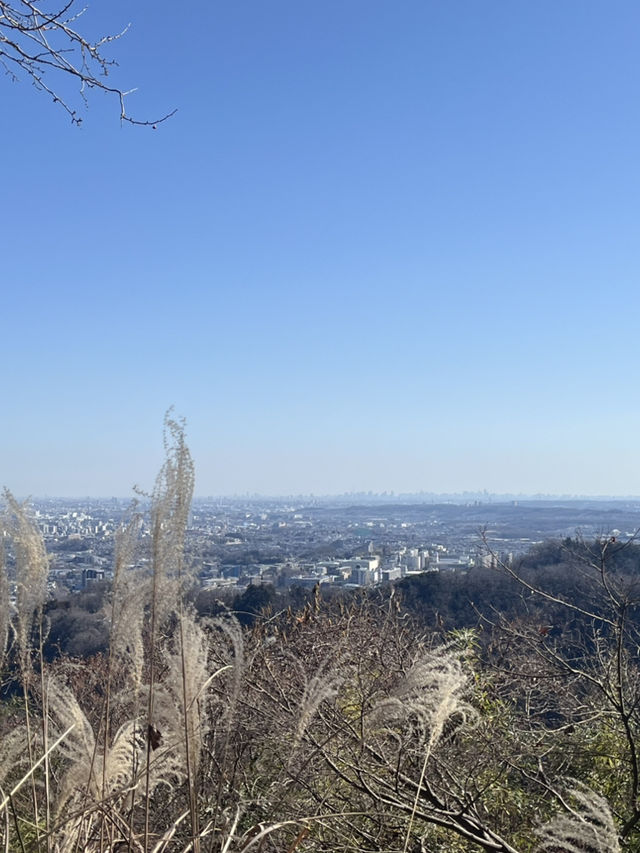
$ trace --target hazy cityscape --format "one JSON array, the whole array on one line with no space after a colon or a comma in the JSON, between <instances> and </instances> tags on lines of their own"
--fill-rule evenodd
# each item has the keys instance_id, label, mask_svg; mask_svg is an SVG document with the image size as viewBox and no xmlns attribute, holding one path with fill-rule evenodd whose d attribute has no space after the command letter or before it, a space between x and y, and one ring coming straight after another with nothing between
<instances>
[{"instance_id":1,"label":"hazy cityscape","mask_svg":"<svg viewBox=\"0 0 640 853\"><path fill-rule=\"evenodd\" d=\"M473 501L465 503L391 503L381 495L374 503L341 500L247 499L197 499L193 504L187 531L187 551L198 587L242 591L252 584L269 584L281 592L292 586L312 587L317 584L348 588L379 585L422 571L465 572L481 563L490 564L495 557L508 562L544 540L580 536L587 540L613 532L625 538L634 536L640 514L640 501L549 500ZM49 498L33 501L36 519L50 554L49 586L52 596L82 589L96 581L112 579L114 536L130 509L127 501L116 499L71 500ZM143 505L139 508L141 543L150 538ZM485 537L494 556L488 552Z\"/></svg>"}]
</instances>

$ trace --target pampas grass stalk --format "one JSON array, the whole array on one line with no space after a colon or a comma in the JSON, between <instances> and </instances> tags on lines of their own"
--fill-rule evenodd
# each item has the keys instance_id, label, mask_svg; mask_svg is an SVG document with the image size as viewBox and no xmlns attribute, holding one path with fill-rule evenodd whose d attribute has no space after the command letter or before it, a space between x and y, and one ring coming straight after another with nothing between
<instances>
[{"instance_id":1,"label":"pampas grass stalk","mask_svg":"<svg viewBox=\"0 0 640 853\"><path fill-rule=\"evenodd\" d=\"M187 675L187 660L185 652L185 619L182 600L180 600L179 629L183 711L184 729L185 756L189 805L194 853L200 853L199 830L199 820L197 808L197 797L195 757L192 753L194 749L193 737L198 737L200 733L194 731L193 717L197 711L197 691L194 696L193 684ZM189 649L192 653L196 649Z\"/></svg>"},{"instance_id":2,"label":"pampas grass stalk","mask_svg":"<svg viewBox=\"0 0 640 853\"><path fill-rule=\"evenodd\" d=\"M103 717L103 748L102 799L105 800L107 785L107 758L110 747L111 700L114 659L125 657L131 662L134 675L136 698L140 688L143 661L142 638L143 608L143 598L128 593L124 575L134 558L136 549L139 525L139 517L134 511L129 521L117 534L115 547L113 580L111 594L109 639ZM100 853L103 853L104 845L105 824L104 819L101 823Z\"/></svg>"},{"instance_id":3,"label":"pampas grass stalk","mask_svg":"<svg viewBox=\"0 0 640 853\"><path fill-rule=\"evenodd\" d=\"M17 629L17 640L22 673L30 671L31 655L31 634L41 612L47 597L48 560L42 536L32 519L28 515L26 505L18 502L9 490L4 489L4 495L7 506L6 519L6 529L13 543L15 552Z\"/></svg>"},{"instance_id":4,"label":"pampas grass stalk","mask_svg":"<svg viewBox=\"0 0 640 853\"><path fill-rule=\"evenodd\" d=\"M28 779L32 778L37 769L68 736L74 728L76 724L72 724L51 744L47 750L37 761L30 765L29 769L9 792L0 802L0 811L5 808L15 794L18 792Z\"/></svg>"},{"instance_id":5,"label":"pampas grass stalk","mask_svg":"<svg viewBox=\"0 0 640 853\"><path fill-rule=\"evenodd\" d=\"M149 685L147 707L147 736L145 770L145 809L144 832L144 850L148 849L149 833L150 801L150 788L151 734L154 722L155 655L157 607L156 607L158 583L158 559L159 555L157 552L160 528L160 521L156 516L152 530L152 543L153 574L151 600L150 629L150 637L149 650L150 660Z\"/></svg>"},{"instance_id":6,"label":"pampas grass stalk","mask_svg":"<svg viewBox=\"0 0 640 853\"><path fill-rule=\"evenodd\" d=\"M6 505L5 524L13 544L15 556L17 627L17 640L30 764L34 765L29 698L29 689L33 676L32 647L31 642L34 625L38 625L39 633L40 670L43 670L42 642L43 608L47 595L48 561L42 536L31 518L27 514L26 504L19 503L9 490L5 489L4 494ZM38 850L40 847L39 808L34 776L31 780L35 824ZM45 784L48 791L48 752L45 746ZM46 741L46 718L43 714L43 736ZM47 823L47 838L49 833L49 827Z\"/></svg>"},{"instance_id":7,"label":"pampas grass stalk","mask_svg":"<svg viewBox=\"0 0 640 853\"><path fill-rule=\"evenodd\" d=\"M5 806L4 811L5 816L4 841L4 845L3 845L5 853L9 853L10 819L8 806ZM0 796L4 796L4 792L0 786Z\"/></svg>"},{"instance_id":8,"label":"pampas grass stalk","mask_svg":"<svg viewBox=\"0 0 640 853\"><path fill-rule=\"evenodd\" d=\"M229 638L233 651L233 676L231 693L227 700L224 722L224 729L221 760L221 770L218 776L218 780L215 805L212 819L213 825L217 826L221 812L224 782L224 770L226 766L231 738L231 732L241 691L245 664L244 647L244 640L241 627L234 617L217 619L214 624ZM213 853L214 845L214 839L209 846L209 853Z\"/></svg>"},{"instance_id":9,"label":"pampas grass stalk","mask_svg":"<svg viewBox=\"0 0 640 853\"><path fill-rule=\"evenodd\" d=\"M147 723L149 733L154 729L155 649L158 626L162 624L174 609L173 598L176 593L181 601L184 566L184 543L194 484L194 468L191 456L186 444L184 422L178 422L171 417L169 412L165 417L164 443L165 461L157 478L152 495L151 516L153 576L150 609L150 663ZM144 846L147 850L149 841L151 740L148 736L146 749ZM193 798L193 783L189 780L189 794L193 836L197 835L197 816L191 805Z\"/></svg>"},{"instance_id":10,"label":"pampas grass stalk","mask_svg":"<svg viewBox=\"0 0 640 853\"><path fill-rule=\"evenodd\" d=\"M43 748L45 757L44 766L44 788L45 810L45 820L46 834L45 838L47 853L50 853L51 847L51 811L50 770L48 756L48 695L45 684L45 675L43 645L43 618L42 609L40 609L39 618L39 648L40 680L42 703L42 726Z\"/></svg>"},{"instance_id":11,"label":"pampas grass stalk","mask_svg":"<svg viewBox=\"0 0 640 853\"><path fill-rule=\"evenodd\" d=\"M298 724L294 736L292 746L292 754L297 750L311 722L318 712L322 703L335 697L344 678L338 673L336 665L325 661L312 677L308 679L303 669L304 687L298 714Z\"/></svg>"},{"instance_id":12,"label":"pampas grass stalk","mask_svg":"<svg viewBox=\"0 0 640 853\"><path fill-rule=\"evenodd\" d=\"M11 620L11 614L8 579L6 568L5 532L2 526L0 526L0 674L4 665L7 650Z\"/></svg>"},{"instance_id":13,"label":"pampas grass stalk","mask_svg":"<svg viewBox=\"0 0 640 853\"><path fill-rule=\"evenodd\" d=\"M429 760L433 750L440 739L447 721L456 716L466 723L476 718L477 712L464 700L468 687L468 680L454 648L449 645L431 651L415 664L409 672L403 688L403 694L394 700L400 704L401 714L414 713L418 722L418 733L424 744L424 757L403 847L403 853L407 851Z\"/></svg>"},{"instance_id":14,"label":"pampas grass stalk","mask_svg":"<svg viewBox=\"0 0 640 853\"><path fill-rule=\"evenodd\" d=\"M564 853L620 853L620 841L608 803L605 799L577 780L570 780L569 799L576 803L576 808L570 808L567 814L558 815L539 830L540 844L536 849L536 853L555 853L560 850Z\"/></svg>"}]
</instances>

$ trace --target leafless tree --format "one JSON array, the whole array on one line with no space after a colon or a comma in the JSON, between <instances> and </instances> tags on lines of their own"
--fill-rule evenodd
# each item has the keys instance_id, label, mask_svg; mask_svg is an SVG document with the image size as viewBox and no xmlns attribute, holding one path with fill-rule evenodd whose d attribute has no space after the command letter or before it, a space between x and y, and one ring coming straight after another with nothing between
<instances>
[{"instance_id":1,"label":"leafless tree","mask_svg":"<svg viewBox=\"0 0 640 853\"><path fill-rule=\"evenodd\" d=\"M65 79L77 83L80 102L86 105L89 90L99 90L113 97L119 105L121 121L136 125L155 126L174 114L176 110L154 119L142 120L128 115L125 98L134 90L126 91L110 83L109 72L118 64L104 53L108 45L122 37L128 29L128 25L119 33L102 36L93 41L82 26L86 8L72 0L60 5L59 0L53 3L48 0L13 0L6 2L0 1L0 63L12 80L29 79L36 88L46 93L67 112L74 124L81 125L82 117L67 92Z\"/></svg>"},{"instance_id":2,"label":"leafless tree","mask_svg":"<svg viewBox=\"0 0 640 853\"><path fill-rule=\"evenodd\" d=\"M608 533L589 543L577 538L566 545L565 584L572 578L580 595L572 598L562 587L554 588L542 577L496 558L496 566L520 585L527 613L517 620L498 613L485 616L485 622L492 625L494 638L488 661L495 667L494 686L516 709L522 744L529 744L529 782L557 796L557 780L560 775L588 775L590 784L604 788L617 823L622 844L636 849L640 827L640 670L637 663L640 646L640 584L636 575L617 568L623 552L634 544L635 536L623 541ZM522 758L519 770L526 772L527 762ZM485 536L485 547L492 550Z\"/></svg>"}]
</instances>

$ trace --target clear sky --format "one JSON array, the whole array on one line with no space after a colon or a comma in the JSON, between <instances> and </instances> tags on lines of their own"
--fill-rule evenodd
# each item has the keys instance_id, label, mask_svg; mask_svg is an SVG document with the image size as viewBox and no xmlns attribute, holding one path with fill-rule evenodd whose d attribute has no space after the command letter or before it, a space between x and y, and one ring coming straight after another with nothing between
<instances>
[{"instance_id":1,"label":"clear sky","mask_svg":"<svg viewBox=\"0 0 640 853\"><path fill-rule=\"evenodd\" d=\"M19 495L127 495L134 482L149 488L162 457L161 423L168 405L187 418L199 494L475 490L591 494L640 494L639 328L640 324L640 6L636 1L542 0L536 2L435 0L229 0L175 5L159 1L92 0L84 20L95 33L133 27L112 49L121 66L112 79L126 88L139 87L128 108L142 119L178 107L177 115L156 130L120 126L117 105L97 93L80 128L29 83L0 78L2 398L0 480Z\"/></svg>"}]
</instances>

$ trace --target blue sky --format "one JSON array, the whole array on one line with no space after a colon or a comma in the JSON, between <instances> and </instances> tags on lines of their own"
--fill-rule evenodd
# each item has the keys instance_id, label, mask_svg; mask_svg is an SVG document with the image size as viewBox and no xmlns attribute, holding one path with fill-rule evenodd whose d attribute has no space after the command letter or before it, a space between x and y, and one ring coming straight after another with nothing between
<instances>
[{"instance_id":1,"label":"blue sky","mask_svg":"<svg viewBox=\"0 0 640 853\"><path fill-rule=\"evenodd\" d=\"M1 79L3 416L0 420L0 480L20 495L127 495L133 483L149 486L161 461L161 423L168 405L187 418L199 494L474 490L590 494L640 494L638 351L640 260L640 6L633 2L497 2L341 0L186 4L92 0L84 21L95 34L133 26L111 51L120 64L113 81L131 89L129 111L144 119L178 107L178 114L156 130L119 125L117 104L96 93L79 128L30 84Z\"/></svg>"}]
</instances>

